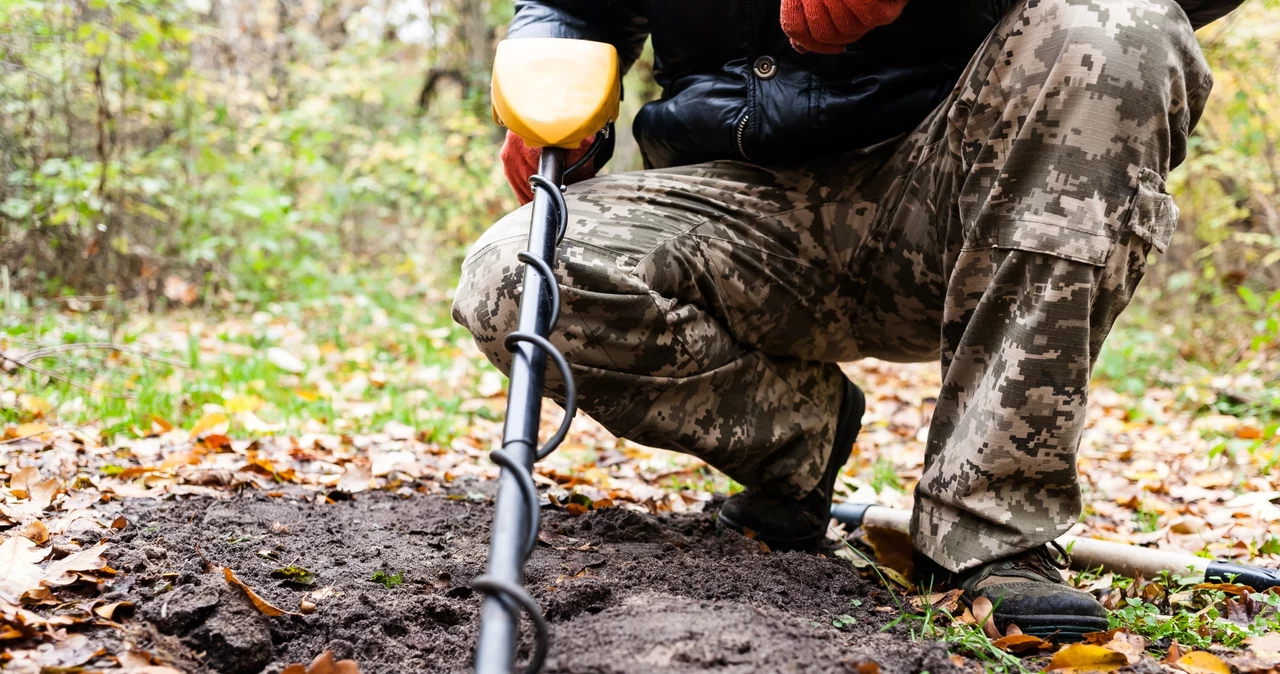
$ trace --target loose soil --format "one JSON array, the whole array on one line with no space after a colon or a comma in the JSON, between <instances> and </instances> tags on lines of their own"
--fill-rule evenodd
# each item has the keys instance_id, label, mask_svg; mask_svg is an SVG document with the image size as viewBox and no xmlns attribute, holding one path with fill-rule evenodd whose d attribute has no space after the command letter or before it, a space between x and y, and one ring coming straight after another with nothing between
<instances>
[{"instance_id":1,"label":"loose soil","mask_svg":"<svg viewBox=\"0 0 1280 674\"><path fill-rule=\"evenodd\" d=\"M109 600L132 600L138 609L128 628L139 646L186 671L231 674L279 671L289 663L306 662L328 648L339 658L356 659L363 673L470 672L481 595L469 583L484 570L492 511L491 501L440 496L369 493L327 505L247 493L226 498L127 502L124 512L130 524L119 534L108 556L112 566L122 571ZM715 528L711 514L654 516L621 508L606 508L578 516L548 509L544 512L542 540L527 566L526 586L544 609L552 633L546 673L615 674L666 672L868 672L872 661L886 674L959 673L942 645L912 642L900 633L880 629L896 616L887 593L861 577L846 560L813 554L765 552L757 542ZM336 593L307 615L264 616L211 565L225 566L272 604L294 612L309 591L330 585ZM315 584L307 588L273 576L273 572L291 564L315 573ZM370 580L378 572L403 574L403 583L388 589ZM526 621L521 657L527 656L530 628Z\"/></svg>"}]
</instances>

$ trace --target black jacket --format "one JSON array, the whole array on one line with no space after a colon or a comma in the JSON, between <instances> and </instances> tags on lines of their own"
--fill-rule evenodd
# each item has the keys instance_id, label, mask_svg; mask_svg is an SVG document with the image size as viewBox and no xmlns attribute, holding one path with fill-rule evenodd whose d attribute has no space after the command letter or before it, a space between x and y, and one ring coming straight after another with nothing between
<instances>
[{"instance_id":1,"label":"black jacket","mask_svg":"<svg viewBox=\"0 0 1280 674\"><path fill-rule=\"evenodd\" d=\"M973 53L1016 0L910 0L896 23L877 29L839 55L799 54L791 47L779 24L780 0L518 0L508 37L566 37L609 42L617 48L624 71L639 57L646 36L653 36L655 77L663 89L663 98L643 106L632 127L647 167L664 167L733 158L764 162L783 159L802 159L865 147L909 131L946 97ZM1196 27L1223 16L1243 0L1179 0Z\"/></svg>"}]
</instances>

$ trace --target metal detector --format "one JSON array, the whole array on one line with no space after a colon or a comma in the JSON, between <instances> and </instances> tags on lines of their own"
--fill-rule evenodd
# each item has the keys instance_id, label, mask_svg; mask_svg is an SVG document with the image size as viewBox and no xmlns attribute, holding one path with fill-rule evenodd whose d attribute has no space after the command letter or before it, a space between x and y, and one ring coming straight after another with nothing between
<instances>
[{"instance_id":1,"label":"metal detector","mask_svg":"<svg viewBox=\"0 0 1280 674\"><path fill-rule=\"evenodd\" d=\"M531 178L534 195L528 249L516 256L525 266L517 329L504 339L512 358L502 447L489 455L501 470L486 574L474 580L471 587L484 593L475 658L476 674L509 674L514 670L521 612L527 615L535 629L533 651L523 671L532 674L541 670L548 648L547 626L537 603L523 587L523 569L536 544L540 518L540 499L532 477L532 464L552 453L564 439L576 412L575 387L568 363L548 338L559 316L561 298L553 270L557 248L567 229L568 214L563 192L564 178L594 159L618 115L620 82L616 51L611 45L588 41L552 38L505 40L497 46L492 83L493 119L521 137L529 147L543 148L538 173ZM547 361L551 360L563 380L564 418L557 432L539 448L537 440ZM586 156L566 168L566 153L594 135L595 140Z\"/></svg>"}]
</instances>

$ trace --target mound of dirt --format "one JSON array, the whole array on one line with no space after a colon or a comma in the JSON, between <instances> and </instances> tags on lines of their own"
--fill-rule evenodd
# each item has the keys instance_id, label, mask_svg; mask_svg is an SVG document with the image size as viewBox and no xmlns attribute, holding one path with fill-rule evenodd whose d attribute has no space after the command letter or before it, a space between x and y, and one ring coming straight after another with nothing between
<instances>
[{"instance_id":1,"label":"mound of dirt","mask_svg":"<svg viewBox=\"0 0 1280 674\"><path fill-rule=\"evenodd\" d=\"M247 495L221 500L136 501L125 505L129 524L112 547L111 564L125 573L112 598L132 600L138 607L134 630L145 648L187 670L223 674L278 672L289 663L306 662L325 649L358 662L363 673L469 672L481 597L469 584L485 568L492 503L420 494L406 498L380 493L327 505ZM879 632L895 615L887 595L857 574L845 560L809 554L764 552L757 542L715 528L710 515L651 515L610 507L575 517L556 511L545 511L541 541L527 568L526 586L540 603L551 626L551 652L546 672L618 674L665 672L851 672L873 661L887 674L958 673L943 647ZM266 617L209 565L225 566L267 601L294 614ZM281 569L292 566L314 574L310 586L302 576L282 577ZM300 613L300 603L323 588L313 613Z\"/></svg>"}]
</instances>

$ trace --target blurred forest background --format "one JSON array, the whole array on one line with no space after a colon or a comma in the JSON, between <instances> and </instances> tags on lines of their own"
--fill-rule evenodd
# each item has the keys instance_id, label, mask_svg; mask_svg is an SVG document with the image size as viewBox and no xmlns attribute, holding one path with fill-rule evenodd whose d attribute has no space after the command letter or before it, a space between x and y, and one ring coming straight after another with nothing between
<instances>
[{"instance_id":1,"label":"blurred forest background","mask_svg":"<svg viewBox=\"0 0 1280 674\"><path fill-rule=\"evenodd\" d=\"M510 0L7 0L0 4L0 294L11 344L46 345L48 335L30 319L32 309L54 300L63 308L112 317L100 334L113 341L123 317L183 307L240 315L283 303L366 294L403 309L420 301L442 306L465 245L514 204L496 161L501 134L488 113L487 80L492 52L513 12ZM1191 367L1202 376L1250 374L1255 390L1241 404L1274 409L1280 398L1275 355L1280 339L1280 0L1250 0L1236 13L1201 32L1202 45L1218 79L1208 110L1192 141L1189 159L1170 180L1183 213L1175 244L1151 273L1100 362L1098 375L1133 393L1166 373ZM656 95L647 55L628 76L622 140L611 170L638 169L639 160L624 123L640 104ZM88 340L86 330L67 336L55 329L55 341Z\"/></svg>"}]
</instances>

